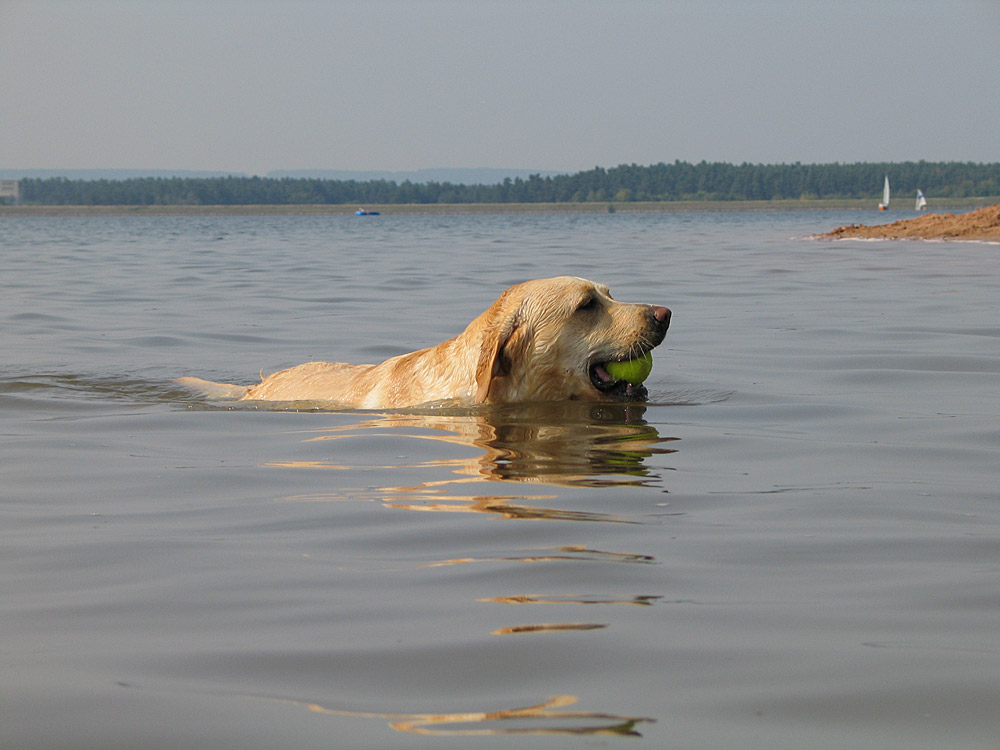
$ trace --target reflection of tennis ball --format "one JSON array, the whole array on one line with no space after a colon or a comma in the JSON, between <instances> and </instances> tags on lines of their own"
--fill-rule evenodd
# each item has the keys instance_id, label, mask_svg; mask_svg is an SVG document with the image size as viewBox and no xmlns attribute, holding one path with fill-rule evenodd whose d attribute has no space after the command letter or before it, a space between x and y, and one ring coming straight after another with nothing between
<instances>
[{"instance_id":1,"label":"reflection of tennis ball","mask_svg":"<svg viewBox=\"0 0 1000 750\"><path fill-rule=\"evenodd\" d=\"M633 385L639 385L648 377L652 368L652 357L650 351L642 357L624 362L607 362L603 367L609 375L616 380L623 380Z\"/></svg>"}]
</instances>

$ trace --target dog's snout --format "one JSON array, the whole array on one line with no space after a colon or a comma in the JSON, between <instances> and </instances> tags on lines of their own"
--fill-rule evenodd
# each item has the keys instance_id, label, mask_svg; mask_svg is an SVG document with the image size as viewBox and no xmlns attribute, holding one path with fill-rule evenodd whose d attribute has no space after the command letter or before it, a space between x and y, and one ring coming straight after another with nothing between
<instances>
[{"instance_id":1,"label":"dog's snout","mask_svg":"<svg viewBox=\"0 0 1000 750\"><path fill-rule=\"evenodd\" d=\"M669 325L671 317L671 311L665 307L655 305L651 305L653 315L657 322L661 324L666 329Z\"/></svg>"}]
</instances>

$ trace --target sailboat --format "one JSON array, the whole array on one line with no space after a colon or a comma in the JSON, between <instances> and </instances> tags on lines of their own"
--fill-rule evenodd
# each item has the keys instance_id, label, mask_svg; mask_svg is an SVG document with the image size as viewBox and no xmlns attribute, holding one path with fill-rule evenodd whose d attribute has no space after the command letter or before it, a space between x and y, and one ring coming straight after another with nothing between
<instances>
[{"instance_id":1,"label":"sailboat","mask_svg":"<svg viewBox=\"0 0 1000 750\"><path fill-rule=\"evenodd\" d=\"M916 201L915 206L915 210L918 211L925 210L927 207L927 202L924 195L920 189L917 189Z\"/></svg>"},{"instance_id":2,"label":"sailboat","mask_svg":"<svg viewBox=\"0 0 1000 750\"><path fill-rule=\"evenodd\" d=\"M883 211L888 209L890 200L890 190L888 177L886 174L883 189L882 202L878 204L878 210Z\"/></svg>"}]
</instances>

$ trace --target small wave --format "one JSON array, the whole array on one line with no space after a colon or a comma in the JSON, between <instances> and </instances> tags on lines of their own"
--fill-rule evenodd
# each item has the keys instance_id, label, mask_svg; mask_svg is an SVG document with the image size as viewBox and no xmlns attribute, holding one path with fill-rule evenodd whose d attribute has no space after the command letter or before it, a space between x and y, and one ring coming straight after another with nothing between
<instances>
[{"instance_id":1,"label":"small wave","mask_svg":"<svg viewBox=\"0 0 1000 750\"><path fill-rule=\"evenodd\" d=\"M76 374L39 374L0 377L0 394L40 400L57 399L89 400L140 403L171 403L191 401L190 395L172 383L138 378Z\"/></svg>"},{"instance_id":2,"label":"small wave","mask_svg":"<svg viewBox=\"0 0 1000 750\"><path fill-rule=\"evenodd\" d=\"M734 395L736 391L694 387L688 388L661 391L657 390L650 393L648 406L697 406L728 401Z\"/></svg>"}]
</instances>

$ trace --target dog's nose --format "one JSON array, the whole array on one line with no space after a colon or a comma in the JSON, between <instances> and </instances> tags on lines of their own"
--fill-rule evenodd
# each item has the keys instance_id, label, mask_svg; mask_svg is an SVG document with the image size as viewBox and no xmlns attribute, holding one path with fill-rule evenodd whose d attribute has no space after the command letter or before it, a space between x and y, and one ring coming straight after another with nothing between
<instances>
[{"instance_id":1,"label":"dog's nose","mask_svg":"<svg viewBox=\"0 0 1000 750\"><path fill-rule=\"evenodd\" d=\"M666 307L651 305L654 316L658 322L662 323L664 328L669 326L671 315L671 311Z\"/></svg>"}]
</instances>

